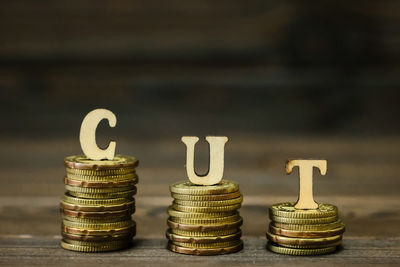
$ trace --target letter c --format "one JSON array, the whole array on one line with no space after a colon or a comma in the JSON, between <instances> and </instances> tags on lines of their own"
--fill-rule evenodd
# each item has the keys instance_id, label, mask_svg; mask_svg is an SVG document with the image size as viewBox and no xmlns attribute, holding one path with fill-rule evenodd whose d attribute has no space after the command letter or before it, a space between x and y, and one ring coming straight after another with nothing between
<instances>
[{"instance_id":1,"label":"letter c","mask_svg":"<svg viewBox=\"0 0 400 267\"><path fill-rule=\"evenodd\" d=\"M105 159L112 160L115 154L116 142L112 141L108 145L107 149L103 150L98 147L96 141L96 131L97 127L101 120L107 119L110 127L115 127L117 120L115 114L108 110L104 109L95 109L87 114L83 120L81 125L80 134L80 141L81 147L83 151L87 158L94 160L100 160Z\"/></svg>"}]
</instances>

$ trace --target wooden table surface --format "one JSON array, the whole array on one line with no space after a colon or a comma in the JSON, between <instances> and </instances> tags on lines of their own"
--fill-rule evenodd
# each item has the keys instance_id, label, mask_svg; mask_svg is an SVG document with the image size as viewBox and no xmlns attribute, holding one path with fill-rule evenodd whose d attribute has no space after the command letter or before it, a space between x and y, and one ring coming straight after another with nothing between
<instances>
[{"instance_id":1,"label":"wooden table surface","mask_svg":"<svg viewBox=\"0 0 400 267\"><path fill-rule=\"evenodd\" d=\"M138 193L136 197L137 209L134 218L139 226L133 248L117 252L93 254L78 253L64 250L59 246L61 221L58 209L58 202L64 191L62 180L64 171L62 160L66 156L80 153L78 139L1 139L2 153L0 164L2 185L0 189L0 265L111 265L115 266L133 264L141 266L174 265L189 266L212 264L247 265L267 265L351 264L365 265L372 264L400 265L400 181L397 168L400 157L400 137L355 138L351 137L290 137L238 135L231 136L225 151L225 178L239 181L244 198L241 214L244 220L243 230L244 250L236 254L208 257L184 256L166 250L166 240L164 236L167 216L166 209L171 202L168 185L176 181L186 179L184 164L185 148L178 137L155 140L128 138L119 138L117 145L118 152L135 156L140 159ZM296 200L298 183L297 170L291 175L284 175L284 163L287 158L317 158L328 158L328 171L326 176L314 175L314 195L316 200L337 205L342 219L346 225L343 246L338 252L330 255L314 257L293 257L274 254L266 250L267 207L275 202ZM204 171L206 166L206 144L198 144L196 158L197 168Z\"/></svg>"}]
</instances>

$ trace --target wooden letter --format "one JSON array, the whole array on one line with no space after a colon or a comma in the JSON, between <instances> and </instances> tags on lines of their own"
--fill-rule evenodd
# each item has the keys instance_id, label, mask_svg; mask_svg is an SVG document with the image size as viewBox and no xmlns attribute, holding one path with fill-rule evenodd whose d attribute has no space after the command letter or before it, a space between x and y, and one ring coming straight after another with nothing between
<instances>
[{"instance_id":1,"label":"wooden letter","mask_svg":"<svg viewBox=\"0 0 400 267\"><path fill-rule=\"evenodd\" d=\"M191 182L195 184L202 185L212 185L217 184L221 181L223 177L224 163L224 148L225 144L229 138L225 137L207 136L206 139L209 144L209 149L210 153L209 158L209 167L208 172L204 175L199 175L195 172L194 167L194 152L195 144L198 142L199 138L194 136L184 136L181 140L185 144L187 148L186 159L186 168L188 177Z\"/></svg>"},{"instance_id":2,"label":"wooden letter","mask_svg":"<svg viewBox=\"0 0 400 267\"><path fill-rule=\"evenodd\" d=\"M289 160L286 164L286 173L289 174L292 172L293 167L298 166L299 168L299 175L300 179L299 186L299 197L297 202L295 206L296 209L318 209L318 204L314 201L313 196L313 182L312 178L313 174L313 167L317 167L320 171L321 175L325 175L327 170L327 160Z\"/></svg>"},{"instance_id":3,"label":"wooden letter","mask_svg":"<svg viewBox=\"0 0 400 267\"><path fill-rule=\"evenodd\" d=\"M96 160L106 159L111 160L114 158L115 152L116 142L112 141L108 145L107 149L103 150L98 147L96 141L96 131L97 127L101 120L107 119L110 127L115 127L116 123L116 117L111 111L104 109L95 109L87 114L83 120L81 125L80 134L80 141L81 147L84 153L89 159Z\"/></svg>"}]
</instances>

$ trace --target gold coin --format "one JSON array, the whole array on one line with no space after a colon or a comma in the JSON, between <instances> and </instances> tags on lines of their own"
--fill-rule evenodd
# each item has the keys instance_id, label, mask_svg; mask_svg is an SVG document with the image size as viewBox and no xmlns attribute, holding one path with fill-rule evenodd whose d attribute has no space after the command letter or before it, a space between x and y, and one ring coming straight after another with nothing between
<instances>
[{"instance_id":1,"label":"gold coin","mask_svg":"<svg viewBox=\"0 0 400 267\"><path fill-rule=\"evenodd\" d=\"M343 240L339 240L339 241L332 243L328 244L330 245L328 246L324 244L320 244L304 245L299 245L281 244L277 244L277 245L290 248L305 249L310 249L321 248L328 247L337 246L341 245L342 241Z\"/></svg>"},{"instance_id":2,"label":"gold coin","mask_svg":"<svg viewBox=\"0 0 400 267\"><path fill-rule=\"evenodd\" d=\"M66 178L76 181L97 182L110 182L114 183L128 180L132 180L136 182L138 181L138 175L135 173L126 174L122 175L112 175L106 176L86 175L82 175L72 174L66 173Z\"/></svg>"},{"instance_id":3,"label":"gold coin","mask_svg":"<svg viewBox=\"0 0 400 267\"><path fill-rule=\"evenodd\" d=\"M131 175L136 173L134 168L128 168L112 169L100 170L80 169L76 169L66 168L66 170L67 176L71 174L73 175L84 176L94 176L98 177L114 175L124 175L129 174Z\"/></svg>"},{"instance_id":4,"label":"gold coin","mask_svg":"<svg viewBox=\"0 0 400 267\"><path fill-rule=\"evenodd\" d=\"M124 228L135 227L136 227L136 222L130 219L128 220L109 223L86 223L76 222L65 220L63 222L64 225L71 228L76 228L76 229L92 231L92 230L101 231L105 231Z\"/></svg>"},{"instance_id":5,"label":"gold coin","mask_svg":"<svg viewBox=\"0 0 400 267\"><path fill-rule=\"evenodd\" d=\"M338 217L336 216L320 218L310 218L304 219L300 218L291 218L281 217L275 216L270 214L270 219L275 222L290 224L321 224L334 222L338 220Z\"/></svg>"},{"instance_id":6,"label":"gold coin","mask_svg":"<svg viewBox=\"0 0 400 267\"><path fill-rule=\"evenodd\" d=\"M328 204L319 203L317 209L307 210L299 210L294 207L296 203L292 202L285 203L280 203L272 205L269 209L270 214L274 216L284 217L289 218L317 218L337 216L338 210L336 206Z\"/></svg>"},{"instance_id":7,"label":"gold coin","mask_svg":"<svg viewBox=\"0 0 400 267\"><path fill-rule=\"evenodd\" d=\"M65 185L65 187L70 193L73 192L83 193L94 194L102 194L120 192L124 192L128 191L133 190L136 188L134 185L125 186L121 187L101 188L95 188L83 187L75 186Z\"/></svg>"},{"instance_id":8,"label":"gold coin","mask_svg":"<svg viewBox=\"0 0 400 267\"><path fill-rule=\"evenodd\" d=\"M205 248L190 248L178 246L170 242L168 244L168 249L174 252L190 255L203 255L208 256L215 255L219 255L238 252L239 251L243 249L243 242L241 242L237 245L231 247L217 248L213 248L209 249Z\"/></svg>"},{"instance_id":9,"label":"gold coin","mask_svg":"<svg viewBox=\"0 0 400 267\"><path fill-rule=\"evenodd\" d=\"M120 217L124 217L129 216L134 213L134 209L130 209L115 211L94 212L90 212L76 211L60 208L61 213L62 213L67 216L71 217L84 218L98 218L102 219L106 217L115 217L113 218Z\"/></svg>"},{"instance_id":10,"label":"gold coin","mask_svg":"<svg viewBox=\"0 0 400 267\"><path fill-rule=\"evenodd\" d=\"M201 213L183 212L175 210L170 206L169 206L167 212L168 210L168 214L172 217L185 218L193 218L193 219L197 218L201 219L208 218L213 218L224 217L234 215L239 213L236 211L221 212L209 213Z\"/></svg>"},{"instance_id":11,"label":"gold coin","mask_svg":"<svg viewBox=\"0 0 400 267\"><path fill-rule=\"evenodd\" d=\"M101 199L87 199L75 197L66 192L61 200L67 203L79 205L95 206L108 205L106 206L118 205L133 201L134 201L134 198L121 198Z\"/></svg>"},{"instance_id":12,"label":"gold coin","mask_svg":"<svg viewBox=\"0 0 400 267\"><path fill-rule=\"evenodd\" d=\"M289 230L304 231L321 231L334 229L343 226L343 224L341 220L337 220L337 221L331 223L317 224L297 224L281 223L272 221L271 224L272 225L276 227Z\"/></svg>"},{"instance_id":13,"label":"gold coin","mask_svg":"<svg viewBox=\"0 0 400 267\"><path fill-rule=\"evenodd\" d=\"M124 244L129 243L133 240L131 239L120 240L104 241L95 241L97 242L91 241L84 241L74 240L63 238L62 241L69 244L81 246L99 247L104 246L118 246Z\"/></svg>"},{"instance_id":14,"label":"gold coin","mask_svg":"<svg viewBox=\"0 0 400 267\"><path fill-rule=\"evenodd\" d=\"M176 245L177 246L191 248L198 248L202 249L203 248L208 249L219 248L230 247L235 246L241 243L241 242L240 238L239 240L228 241L224 242L208 243L195 243L177 242L173 241L172 243Z\"/></svg>"},{"instance_id":15,"label":"gold coin","mask_svg":"<svg viewBox=\"0 0 400 267\"><path fill-rule=\"evenodd\" d=\"M62 201L60 201L60 207L65 209L77 211L97 212L110 211L117 211L131 209L132 211L135 207L135 201L127 202L123 204L117 205L102 205L94 206L82 205L72 204Z\"/></svg>"},{"instance_id":16,"label":"gold coin","mask_svg":"<svg viewBox=\"0 0 400 267\"><path fill-rule=\"evenodd\" d=\"M300 256L301 256L322 255L334 252L337 248L336 246L327 247L325 248L307 249L303 249L291 248L283 247L270 243L268 243L267 248L271 251L276 253L289 255Z\"/></svg>"},{"instance_id":17,"label":"gold coin","mask_svg":"<svg viewBox=\"0 0 400 267\"><path fill-rule=\"evenodd\" d=\"M88 235L89 236L109 236L111 237L115 235L119 235L128 234L133 232L136 231L136 227L133 225L127 227L121 228L110 229L94 230L78 228L71 227L67 226L64 224L62 224L62 231L69 234L84 236Z\"/></svg>"},{"instance_id":18,"label":"gold coin","mask_svg":"<svg viewBox=\"0 0 400 267\"><path fill-rule=\"evenodd\" d=\"M342 239L342 235L331 236L327 237L319 238L298 238L282 236L273 234L267 231L266 235L268 239L269 240L280 245L285 246L283 245L304 246L309 246L313 245L320 246L326 246L324 247L330 246L330 244L334 243L341 240Z\"/></svg>"},{"instance_id":19,"label":"gold coin","mask_svg":"<svg viewBox=\"0 0 400 267\"><path fill-rule=\"evenodd\" d=\"M233 228L224 230L206 231L188 231L177 229L170 228L169 230L171 233L183 236L194 237L212 237L219 236L230 235L235 233L239 230L237 228Z\"/></svg>"},{"instance_id":20,"label":"gold coin","mask_svg":"<svg viewBox=\"0 0 400 267\"><path fill-rule=\"evenodd\" d=\"M187 206L179 205L175 203L173 203L172 208L179 211L185 212L204 213L220 212L229 211L233 211L238 210L241 206L241 204L237 204L233 205L218 207L199 207Z\"/></svg>"},{"instance_id":21,"label":"gold coin","mask_svg":"<svg viewBox=\"0 0 400 267\"><path fill-rule=\"evenodd\" d=\"M137 176L136 179L121 180L111 181L95 181L79 180L75 180L67 177L65 178L64 179L64 184L71 186L74 186L88 188L108 188L112 187L112 188L116 187L117 188L135 185L136 183L137 185L138 181Z\"/></svg>"},{"instance_id":22,"label":"gold coin","mask_svg":"<svg viewBox=\"0 0 400 267\"><path fill-rule=\"evenodd\" d=\"M243 197L241 196L239 197L234 199L217 201L192 201L178 200L174 200L174 203L185 206L202 207L213 207L228 206L237 204L241 204L243 200Z\"/></svg>"},{"instance_id":23,"label":"gold coin","mask_svg":"<svg viewBox=\"0 0 400 267\"><path fill-rule=\"evenodd\" d=\"M93 246L95 247L89 246L85 246L70 244L63 241L61 243L61 247L67 250L82 252L100 252L113 251L123 249L131 246L131 241L116 245L111 245Z\"/></svg>"},{"instance_id":24,"label":"gold coin","mask_svg":"<svg viewBox=\"0 0 400 267\"><path fill-rule=\"evenodd\" d=\"M171 193L171 196L175 199L179 200L192 201L212 201L225 200L237 198L241 196L241 195L240 191L236 191L236 192L224 194L208 195L189 195L181 194Z\"/></svg>"},{"instance_id":25,"label":"gold coin","mask_svg":"<svg viewBox=\"0 0 400 267\"><path fill-rule=\"evenodd\" d=\"M136 229L127 232L119 234L98 235L85 235L71 234L66 232L62 232L62 235L64 239L81 241L92 242L107 242L121 240L131 239L135 236L136 232Z\"/></svg>"},{"instance_id":26,"label":"gold coin","mask_svg":"<svg viewBox=\"0 0 400 267\"><path fill-rule=\"evenodd\" d=\"M201 224L202 225L214 225L230 223L236 222L240 220L241 220L241 216L237 214L236 215L226 216L228 217L210 218L201 219L197 218L185 218L173 217L169 217L169 220L173 221L173 222L185 224L197 225Z\"/></svg>"},{"instance_id":27,"label":"gold coin","mask_svg":"<svg viewBox=\"0 0 400 267\"><path fill-rule=\"evenodd\" d=\"M170 228L188 231L194 231L201 232L214 231L225 230L235 228L239 228L242 224L243 222L241 218L239 221L235 222L228 223L224 223L212 225L197 225L178 223L174 222L170 220L167 220L167 224Z\"/></svg>"},{"instance_id":28,"label":"gold coin","mask_svg":"<svg viewBox=\"0 0 400 267\"><path fill-rule=\"evenodd\" d=\"M108 223L120 222L122 221L131 220L131 216L121 217L102 217L90 218L74 217L63 214L61 214L64 221L69 221L79 223L99 224Z\"/></svg>"},{"instance_id":29,"label":"gold coin","mask_svg":"<svg viewBox=\"0 0 400 267\"><path fill-rule=\"evenodd\" d=\"M117 192L109 193L85 193L70 191L68 193L73 196L76 197L92 199L101 199L120 198L131 198L135 195L137 191L136 186L133 190Z\"/></svg>"},{"instance_id":30,"label":"gold coin","mask_svg":"<svg viewBox=\"0 0 400 267\"><path fill-rule=\"evenodd\" d=\"M75 169L99 170L119 169L124 168L135 168L138 164L138 160L134 157L122 155L115 155L112 160L92 160L88 158L84 155L78 155L76 156L70 156L64 159L64 163L66 168Z\"/></svg>"},{"instance_id":31,"label":"gold coin","mask_svg":"<svg viewBox=\"0 0 400 267\"><path fill-rule=\"evenodd\" d=\"M242 233L240 230L233 234L221 236L203 237L184 236L175 234L173 233L169 230L167 230L166 235L166 237L170 240L174 242L197 243L210 243L223 242L240 239Z\"/></svg>"},{"instance_id":32,"label":"gold coin","mask_svg":"<svg viewBox=\"0 0 400 267\"><path fill-rule=\"evenodd\" d=\"M173 193L191 195L206 195L223 194L235 192L239 190L239 185L232 181L226 180L222 180L219 184L207 186L200 185L196 185L188 181L183 181L175 183L170 186L170 191Z\"/></svg>"},{"instance_id":33,"label":"gold coin","mask_svg":"<svg viewBox=\"0 0 400 267\"><path fill-rule=\"evenodd\" d=\"M303 231L289 230L281 228L276 227L270 224L269 229L270 232L277 235L292 237L309 238L318 238L332 236L339 235L344 233L345 229L344 224L340 227L329 230L317 231Z\"/></svg>"}]
</instances>

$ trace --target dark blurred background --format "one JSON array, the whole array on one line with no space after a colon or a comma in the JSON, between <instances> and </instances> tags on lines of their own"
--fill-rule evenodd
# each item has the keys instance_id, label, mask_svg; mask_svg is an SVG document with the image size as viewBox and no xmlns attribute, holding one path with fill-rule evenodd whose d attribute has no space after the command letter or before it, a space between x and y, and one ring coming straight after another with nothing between
<instances>
[{"instance_id":1,"label":"dark blurred background","mask_svg":"<svg viewBox=\"0 0 400 267\"><path fill-rule=\"evenodd\" d=\"M137 1L101 1L26 1L1 1L0 16L0 110L3 115L0 136L43 137L77 136L82 117L92 109L99 107L110 108L118 117L117 128L109 134L141 137L174 137L185 134L293 134L354 135L359 136L399 134L400 36L400 1L264 1L260 0L238 1Z\"/></svg>"},{"instance_id":2,"label":"dark blurred background","mask_svg":"<svg viewBox=\"0 0 400 267\"><path fill-rule=\"evenodd\" d=\"M78 136L83 117L94 108L108 108L117 115L117 126L111 130L103 120L98 130L98 143L104 147L111 138L117 141L117 152L137 156L140 161L136 219L139 237L155 236L164 239L166 208L171 202L168 185L185 178L185 147L180 141L181 135L197 135L203 140L196 146L196 170L206 172L208 159L204 135L225 135L230 138L225 151L225 177L239 182L244 196L244 236L265 236L268 205L281 201L296 201L298 185L297 171L288 177L284 173L284 164L287 158L328 158L328 173L323 178L315 172L314 187L315 199L337 205L348 228L347 236L399 236L400 208L399 194L400 130L399 115L400 79L400 1L350 1L198 0L194 1L128 0L103 1L39 0L32 1L0 0L0 111L2 115L0 126L0 180L0 234L60 235L60 220L58 202L63 193L64 157L81 153Z\"/></svg>"}]
</instances>

